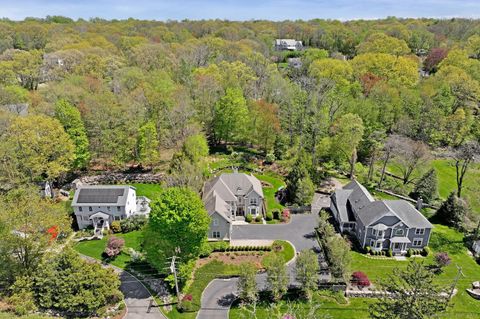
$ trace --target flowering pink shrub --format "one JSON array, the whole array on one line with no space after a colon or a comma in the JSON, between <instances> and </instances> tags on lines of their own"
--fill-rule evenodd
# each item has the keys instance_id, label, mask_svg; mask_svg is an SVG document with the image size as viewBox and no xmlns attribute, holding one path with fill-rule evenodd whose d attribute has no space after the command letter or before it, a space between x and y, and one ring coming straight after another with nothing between
<instances>
[{"instance_id":1,"label":"flowering pink shrub","mask_svg":"<svg viewBox=\"0 0 480 319\"><path fill-rule=\"evenodd\" d=\"M110 258L117 256L121 251L123 247L125 242L124 239L118 237L112 236L108 239L108 241L104 253Z\"/></svg>"},{"instance_id":2,"label":"flowering pink shrub","mask_svg":"<svg viewBox=\"0 0 480 319\"><path fill-rule=\"evenodd\" d=\"M360 287L367 287L371 285L371 284L366 274L362 272L358 271L359 272L355 272L352 274L352 278L351 280L352 284L354 284Z\"/></svg>"},{"instance_id":3,"label":"flowering pink shrub","mask_svg":"<svg viewBox=\"0 0 480 319\"><path fill-rule=\"evenodd\" d=\"M283 222L285 222L289 220L290 218L290 211L288 209L284 209L282 213L282 214L281 218Z\"/></svg>"},{"instance_id":4,"label":"flowering pink shrub","mask_svg":"<svg viewBox=\"0 0 480 319\"><path fill-rule=\"evenodd\" d=\"M192 301L193 299L192 295L190 294L185 295L182 299L182 301Z\"/></svg>"},{"instance_id":5,"label":"flowering pink shrub","mask_svg":"<svg viewBox=\"0 0 480 319\"><path fill-rule=\"evenodd\" d=\"M282 318L283 319L296 319L293 315L289 314L285 314Z\"/></svg>"}]
</instances>

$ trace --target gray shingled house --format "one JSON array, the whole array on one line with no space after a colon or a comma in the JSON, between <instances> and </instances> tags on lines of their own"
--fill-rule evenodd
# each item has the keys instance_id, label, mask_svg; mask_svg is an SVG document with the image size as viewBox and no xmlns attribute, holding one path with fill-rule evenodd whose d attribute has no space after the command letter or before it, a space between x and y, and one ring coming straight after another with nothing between
<instances>
[{"instance_id":1,"label":"gray shingled house","mask_svg":"<svg viewBox=\"0 0 480 319\"><path fill-rule=\"evenodd\" d=\"M409 248L420 249L428 245L432 228L432 224L416 209L408 202L404 200L375 200L364 186L356 181L352 181L341 189L337 190L332 194L330 207L337 224L341 232L349 232L355 235L363 248L369 246L374 250L385 250L392 249L394 254L405 254Z\"/></svg>"},{"instance_id":2,"label":"gray shingled house","mask_svg":"<svg viewBox=\"0 0 480 319\"><path fill-rule=\"evenodd\" d=\"M76 189L72 204L71 203L80 230L92 226L96 232L99 230L108 229L113 221L119 221L137 215L148 215L150 211L149 205L150 201L147 197L141 196L136 196L136 189L131 186L109 185L97 185L93 186L81 186Z\"/></svg>"},{"instance_id":3,"label":"gray shingled house","mask_svg":"<svg viewBox=\"0 0 480 319\"><path fill-rule=\"evenodd\" d=\"M203 199L206 208L211 218L210 230L208 236L209 240L229 240L231 236L231 230L232 222L238 219L244 219L246 214L252 214L254 218L258 215L263 215L265 211L264 197L261 183L255 176L242 173L235 172L222 174L205 183L203 190Z\"/></svg>"}]
</instances>

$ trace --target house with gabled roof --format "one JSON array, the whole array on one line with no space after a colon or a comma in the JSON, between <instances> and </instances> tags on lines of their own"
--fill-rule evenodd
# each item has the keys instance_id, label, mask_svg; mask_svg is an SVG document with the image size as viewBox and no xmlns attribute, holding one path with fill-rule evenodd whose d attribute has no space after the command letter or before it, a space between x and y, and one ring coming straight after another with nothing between
<instances>
[{"instance_id":1,"label":"house with gabled roof","mask_svg":"<svg viewBox=\"0 0 480 319\"><path fill-rule=\"evenodd\" d=\"M368 246L377 251L392 249L394 254L405 254L408 249L421 249L428 245L433 225L416 209L408 202L404 200L375 200L365 187L358 182L354 180L341 189L335 191L331 196L331 201L330 208L338 227L341 232L349 232L356 236L361 246L364 248Z\"/></svg>"},{"instance_id":2,"label":"house with gabled roof","mask_svg":"<svg viewBox=\"0 0 480 319\"><path fill-rule=\"evenodd\" d=\"M265 209L264 197L261 183L255 176L243 173L234 172L232 173L225 173L218 176L205 183L203 190L203 200L207 211L211 218L211 222L208 237L211 240L229 240L231 236L231 228L233 222L240 219L244 219L247 214L251 214L254 218L259 215L263 216Z\"/></svg>"},{"instance_id":3,"label":"house with gabled roof","mask_svg":"<svg viewBox=\"0 0 480 319\"><path fill-rule=\"evenodd\" d=\"M275 49L278 51L285 51L283 50L294 51L301 50L303 49L303 45L302 41L297 40L293 39L276 39L275 42Z\"/></svg>"},{"instance_id":4,"label":"house with gabled roof","mask_svg":"<svg viewBox=\"0 0 480 319\"><path fill-rule=\"evenodd\" d=\"M113 221L120 221L136 215L141 215L148 216L150 209L149 205L150 201L147 197L136 195L136 188L126 185L82 185L76 189L71 206L72 206L77 222L79 229L84 229L88 227L93 227L96 232L108 229Z\"/></svg>"}]
</instances>

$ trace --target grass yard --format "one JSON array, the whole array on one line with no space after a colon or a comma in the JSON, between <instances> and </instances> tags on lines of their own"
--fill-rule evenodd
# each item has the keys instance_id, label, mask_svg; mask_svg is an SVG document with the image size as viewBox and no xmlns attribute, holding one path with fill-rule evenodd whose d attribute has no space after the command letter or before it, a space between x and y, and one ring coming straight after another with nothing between
<instances>
[{"instance_id":1,"label":"grass yard","mask_svg":"<svg viewBox=\"0 0 480 319\"><path fill-rule=\"evenodd\" d=\"M275 210L281 211L285 207L276 200L275 195L276 191L281 187L285 187L286 186L285 182L281 178L281 177L273 173L269 172L265 172L264 174L254 174L260 180L269 183L272 187L263 187L263 190L266 202L267 211L271 212Z\"/></svg>"},{"instance_id":2,"label":"grass yard","mask_svg":"<svg viewBox=\"0 0 480 319\"><path fill-rule=\"evenodd\" d=\"M16 316L15 314L7 312L0 312L0 319L50 319L55 318L59 319L62 317L55 317L40 315L32 315L20 316Z\"/></svg>"},{"instance_id":3,"label":"grass yard","mask_svg":"<svg viewBox=\"0 0 480 319\"><path fill-rule=\"evenodd\" d=\"M95 240L79 242L74 248L80 253L85 255L99 260L103 260L102 254L106 246L107 241L107 237L102 238L104 239L99 240ZM128 233L122 234L115 234L115 236L125 239L125 249L132 248L137 251L141 251L141 241L142 231L133 231ZM120 268L125 269L130 261L130 256L126 253L122 252L121 254L117 256L114 260L109 263Z\"/></svg>"},{"instance_id":4,"label":"grass yard","mask_svg":"<svg viewBox=\"0 0 480 319\"><path fill-rule=\"evenodd\" d=\"M193 280L185 293L192 295L192 302L200 308L201 298L202 293L207 286L213 279L224 276L231 276L238 275L240 271L240 267L237 265L228 265L216 260L210 262L199 268L195 271ZM179 313L174 306L172 311L167 313L168 318L173 319L181 318L182 319L192 319L196 317L196 312Z\"/></svg>"},{"instance_id":5,"label":"grass yard","mask_svg":"<svg viewBox=\"0 0 480 319\"><path fill-rule=\"evenodd\" d=\"M480 302L470 297L465 290L470 287L472 282L480 279L480 266L467 254L467 250L463 242L463 234L445 226L441 225L435 225L429 245L432 250L432 254L424 260L427 263L432 263L435 252L447 252L452 260L452 263L444 269L443 273L438 276L436 280L440 284L447 286L451 285L457 273L456 265L460 266L465 276L460 279L457 287L459 291L453 299L453 306L446 313L444 318L479 318L480 310ZM379 282L387 277L395 267L403 268L407 266L408 261L399 261L387 259L374 259L368 258L361 254L352 251L352 271L362 271L366 273L369 278L374 284Z\"/></svg>"},{"instance_id":6,"label":"grass yard","mask_svg":"<svg viewBox=\"0 0 480 319\"><path fill-rule=\"evenodd\" d=\"M279 304L280 311L285 312L293 308L297 314L304 318L309 314L308 310L312 307L318 307L315 312L316 316L328 315L332 318L337 319L365 319L369 318L368 309L368 305L373 302L371 299L363 298L358 298L347 300L341 296L336 296L336 294L325 291L320 291L314 294L312 302L308 303L303 301L294 301L290 302L286 301L281 301ZM263 303L257 306L256 316L253 316L250 312L240 308L236 305L230 310L229 319L269 319L273 317L271 312L275 313L278 309L273 308L268 304Z\"/></svg>"},{"instance_id":7,"label":"grass yard","mask_svg":"<svg viewBox=\"0 0 480 319\"><path fill-rule=\"evenodd\" d=\"M456 181L456 174L454 162L450 160L435 160L431 162L436 171L438 178L438 187L440 198L446 199L451 192L457 190ZM474 164L469 167L465 176L462 194L468 201L473 212L480 215L480 185L477 183L480 179L480 164Z\"/></svg>"},{"instance_id":8,"label":"grass yard","mask_svg":"<svg viewBox=\"0 0 480 319\"><path fill-rule=\"evenodd\" d=\"M130 184L135 187L137 196L145 196L152 200L156 199L159 195L162 189L161 185L157 184L132 183L134 184Z\"/></svg>"}]
</instances>

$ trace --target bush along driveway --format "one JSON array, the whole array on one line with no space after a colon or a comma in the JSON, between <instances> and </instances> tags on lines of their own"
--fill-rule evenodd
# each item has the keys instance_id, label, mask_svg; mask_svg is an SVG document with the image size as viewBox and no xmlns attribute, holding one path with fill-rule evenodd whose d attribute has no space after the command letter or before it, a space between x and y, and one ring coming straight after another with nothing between
<instances>
[{"instance_id":1,"label":"bush along driveway","mask_svg":"<svg viewBox=\"0 0 480 319\"><path fill-rule=\"evenodd\" d=\"M161 312L149 290L145 286L145 285L134 276L125 270L112 265L102 264L106 267L110 267L118 274L121 281L120 289L123 294L127 310L127 313L123 319L167 319ZM85 259L94 262L101 262L94 258L83 255L81 256Z\"/></svg>"},{"instance_id":2,"label":"bush along driveway","mask_svg":"<svg viewBox=\"0 0 480 319\"><path fill-rule=\"evenodd\" d=\"M290 223L286 224L270 225L249 225L233 226L232 235L232 240L261 240L265 239L276 240L284 240L290 242L294 247L296 252L309 249L320 249L316 239L315 228L318 224L318 214L302 214L300 215L292 215ZM237 278L231 278L229 279L216 279L212 280L203 292L201 299L201 308L197 315L197 319L228 319L229 308L234 300L237 289ZM295 260L288 263L288 272L290 275L290 286L296 286L298 285L294 278ZM266 288L266 273L261 273L257 275L257 286L261 290Z\"/></svg>"}]
</instances>

